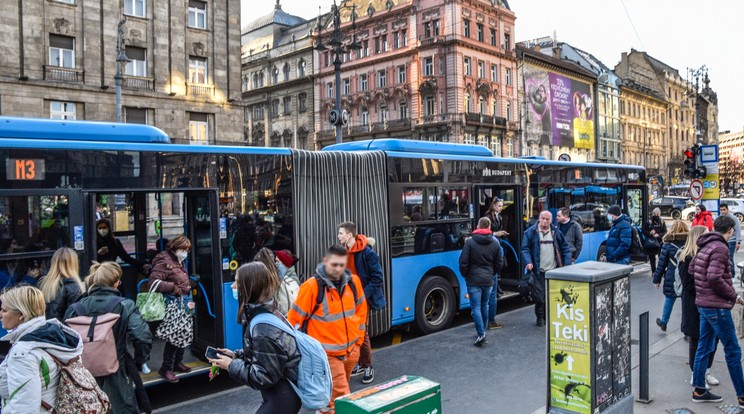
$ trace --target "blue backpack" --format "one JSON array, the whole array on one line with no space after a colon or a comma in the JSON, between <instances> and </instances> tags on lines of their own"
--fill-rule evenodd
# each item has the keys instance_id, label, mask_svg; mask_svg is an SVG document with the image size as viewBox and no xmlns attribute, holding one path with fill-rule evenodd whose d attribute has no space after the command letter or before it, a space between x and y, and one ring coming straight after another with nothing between
<instances>
[{"instance_id":1,"label":"blue backpack","mask_svg":"<svg viewBox=\"0 0 744 414\"><path fill-rule=\"evenodd\" d=\"M327 407L331 401L332 379L327 355L319 342L310 336L292 327L286 319L280 318L272 313L262 313L253 317L250 323L250 332L252 336L255 325L262 323L269 324L281 330L294 337L301 357L298 368L297 384L290 383L300 398L304 407L311 410L318 410Z\"/></svg>"}]
</instances>

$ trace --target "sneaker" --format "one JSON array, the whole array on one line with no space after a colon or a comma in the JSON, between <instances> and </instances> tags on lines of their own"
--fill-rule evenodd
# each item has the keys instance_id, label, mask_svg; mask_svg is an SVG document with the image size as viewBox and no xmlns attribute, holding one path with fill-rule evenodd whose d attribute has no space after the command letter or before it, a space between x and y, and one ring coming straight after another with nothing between
<instances>
[{"instance_id":1,"label":"sneaker","mask_svg":"<svg viewBox=\"0 0 744 414\"><path fill-rule=\"evenodd\" d=\"M706 371L705 379L706 383L706 384L714 386L719 385L719 380L712 375L709 371Z\"/></svg>"},{"instance_id":2,"label":"sneaker","mask_svg":"<svg viewBox=\"0 0 744 414\"><path fill-rule=\"evenodd\" d=\"M369 384L374 381L374 368L372 367L367 367L363 369L364 374L361 382L364 384Z\"/></svg>"},{"instance_id":3,"label":"sneaker","mask_svg":"<svg viewBox=\"0 0 744 414\"><path fill-rule=\"evenodd\" d=\"M544 327L545 325L545 321L542 319L537 319L536 326L539 327Z\"/></svg>"},{"instance_id":4,"label":"sneaker","mask_svg":"<svg viewBox=\"0 0 744 414\"><path fill-rule=\"evenodd\" d=\"M490 330L503 328L503 324L502 324L495 322L489 322L488 325L488 329Z\"/></svg>"},{"instance_id":5,"label":"sneaker","mask_svg":"<svg viewBox=\"0 0 744 414\"><path fill-rule=\"evenodd\" d=\"M657 318L656 321L656 323L660 328L663 332L666 332L667 328L667 324L666 323L662 323L660 318Z\"/></svg>"},{"instance_id":6,"label":"sneaker","mask_svg":"<svg viewBox=\"0 0 744 414\"><path fill-rule=\"evenodd\" d=\"M739 408L744 408L744 397L737 397L737 400Z\"/></svg>"},{"instance_id":7,"label":"sneaker","mask_svg":"<svg viewBox=\"0 0 744 414\"><path fill-rule=\"evenodd\" d=\"M353 377L358 376L364 374L365 370L364 368L357 364L353 369L351 373L352 378Z\"/></svg>"},{"instance_id":8,"label":"sneaker","mask_svg":"<svg viewBox=\"0 0 744 414\"><path fill-rule=\"evenodd\" d=\"M707 389L704 393L700 394L693 392L692 401L696 403L715 403L720 402L724 399L720 396L716 395L712 393Z\"/></svg>"},{"instance_id":9,"label":"sneaker","mask_svg":"<svg viewBox=\"0 0 744 414\"><path fill-rule=\"evenodd\" d=\"M481 335L477 337L474 344L476 346L481 347L487 344L488 342L485 336L486 335Z\"/></svg>"}]
</instances>

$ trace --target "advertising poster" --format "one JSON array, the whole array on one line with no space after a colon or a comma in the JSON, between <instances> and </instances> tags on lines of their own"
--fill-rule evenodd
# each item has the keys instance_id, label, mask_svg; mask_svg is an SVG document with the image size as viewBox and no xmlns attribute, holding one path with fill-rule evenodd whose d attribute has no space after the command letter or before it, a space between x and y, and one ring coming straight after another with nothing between
<instances>
[{"instance_id":1,"label":"advertising poster","mask_svg":"<svg viewBox=\"0 0 744 414\"><path fill-rule=\"evenodd\" d=\"M527 104L525 131L528 142L573 148L594 149L594 105L590 84L574 80L534 66L525 65L523 70L525 86L525 100Z\"/></svg>"},{"instance_id":2,"label":"advertising poster","mask_svg":"<svg viewBox=\"0 0 744 414\"><path fill-rule=\"evenodd\" d=\"M591 345L589 320L590 312L589 283L555 280L550 280L548 304L549 308L549 367L550 407L559 408L573 413L590 414L592 405L591 380Z\"/></svg>"}]
</instances>

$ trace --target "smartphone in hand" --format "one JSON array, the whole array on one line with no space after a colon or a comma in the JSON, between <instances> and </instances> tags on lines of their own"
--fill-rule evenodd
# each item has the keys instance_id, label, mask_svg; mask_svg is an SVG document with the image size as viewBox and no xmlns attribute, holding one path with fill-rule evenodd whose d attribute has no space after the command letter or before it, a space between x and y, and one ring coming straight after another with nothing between
<instances>
[{"instance_id":1,"label":"smartphone in hand","mask_svg":"<svg viewBox=\"0 0 744 414\"><path fill-rule=\"evenodd\" d=\"M220 355L224 355L215 348L210 346L208 346L206 350L205 355L208 359L217 359Z\"/></svg>"}]
</instances>

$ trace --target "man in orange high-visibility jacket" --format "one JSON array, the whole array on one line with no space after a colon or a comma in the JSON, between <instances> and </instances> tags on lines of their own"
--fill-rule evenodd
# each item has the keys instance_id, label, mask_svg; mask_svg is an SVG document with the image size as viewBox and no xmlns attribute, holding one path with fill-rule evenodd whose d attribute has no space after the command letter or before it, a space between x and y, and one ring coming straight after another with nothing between
<instances>
[{"instance_id":1,"label":"man in orange high-visibility jacket","mask_svg":"<svg viewBox=\"0 0 744 414\"><path fill-rule=\"evenodd\" d=\"M301 285L298 295L287 316L288 320L293 326L307 324L306 333L319 341L325 350L330 364L333 386L330 407L330 412L334 412L335 407L334 400L339 397L350 393L349 381L352 369L358 363L360 347L364 340L367 316L367 306L362 285L360 279L346 269L347 259L347 251L343 246L335 245L328 248L321 264L316 268L315 277L310 278ZM319 291L323 291L322 301L318 303Z\"/></svg>"}]
</instances>

